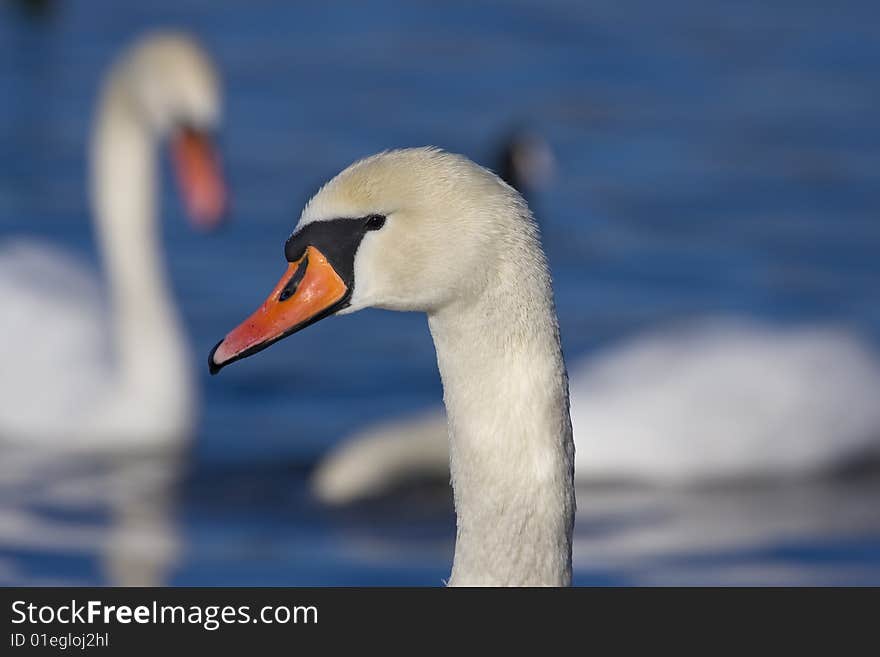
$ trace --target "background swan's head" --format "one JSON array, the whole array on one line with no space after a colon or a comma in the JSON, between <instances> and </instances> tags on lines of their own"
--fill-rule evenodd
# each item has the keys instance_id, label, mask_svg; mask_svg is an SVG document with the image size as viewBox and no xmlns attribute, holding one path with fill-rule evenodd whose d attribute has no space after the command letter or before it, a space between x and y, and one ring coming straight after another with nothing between
<instances>
[{"instance_id":1,"label":"background swan's head","mask_svg":"<svg viewBox=\"0 0 880 657\"><path fill-rule=\"evenodd\" d=\"M218 124L221 110L219 77L208 55L194 39L183 33L154 33L140 40L124 60L120 71L139 116L151 129L164 136L183 125L190 125L205 132L214 130Z\"/></svg>"},{"instance_id":2,"label":"background swan's head","mask_svg":"<svg viewBox=\"0 0 880 657\"><path fill-rule=\"evenodd\" d=\"M489 171L463 157L435 149L423 148L388 151L357 162L328 182L307 205L296 228L284 248L290 267L262 306L213 350L210 362L212 370L249 355L328 315L369 307L434 312L448 305L475 299L498 274L502 263L535 247L535 228L529 212L520 195Z\"/></svg>"},{"instance_id":3,"label":"background swan's head","mask_svg":"<svg viewBox=\"0 0 880 657\"><path fill-rule=\"evenodd\" d=\"M221 89L219 77L210 57L194 39L182 33L155 33L143 38L125 54L113 71L105 95L105 106L121 107L141 130L154 139L169 139L175 167L189 214L202 227L213 227L223 215L226 203L226 193L213 143L213 136L221 117Z\"/></svg>"}]
</instances>

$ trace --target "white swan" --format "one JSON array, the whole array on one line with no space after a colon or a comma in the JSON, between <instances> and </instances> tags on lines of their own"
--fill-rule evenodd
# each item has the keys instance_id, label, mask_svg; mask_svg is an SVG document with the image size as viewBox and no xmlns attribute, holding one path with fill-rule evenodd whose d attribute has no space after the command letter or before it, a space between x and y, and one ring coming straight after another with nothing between
<instances>
[{"instance_id":1,"label":"white swan","mask_svg":"<svg viewBox=\"0 0 880 657\"><path fill-rule=\"evenodd\" d=\"M223 211L225 197L215 157L206 137L219 121L219 87L215 70L204 52L186 36L159 33L136 44L111 70L101 94L91 141L91 202L108 285L109 313L91 271L66 254L54 248L30 242L9 241L0 247L0 362L0 442L51 446L53 450L162 448L175 446L190 430L195 399L186 344L164 275L156 216L156 141L169 136L189 213L204 227L215 223Z\"/></svg>"},{"instance_id":2,"label":"white swan","mask_svg":"<svg viewBox=\"0 0 880 657\"><path fill-rule=\"evenodd\" d=\"M733 318L719 318L653 331L612 347L573 366L571 376L571 413L577 452L578 482L617 479L676 485L755 477L791 477L822 473L880 452L880 359L865 339L843 328L831 326L784 328ZM318 465L311 484L316 495L327 503L346 503L383 493L407 481L445 476L448 470L445 419L441 408L411 418L379 424L347 439Z\"/></svg>"},{"instance_id":3,"label":"white swan","mask_svg":"<svg viewBox=\"0 0 880 657\"><path fill-rule=\"evenodd\" d=\"M451 466L458 529L450 585L567 585L571 577L571 543L574 512L573 453L566 378L548 270L531 213L518 193L488 171L462 157L431 149L409 149L383 153L356 163L325 185L306 207L285 248L290 267L262 306L214 348L208 360L212 371L251 354L329 314L351 312L368 306L426 312L436 349L450 424Z\"/></svg>"},{"instance_id":4,"label":"white swan","mask_svg":"<svg viewBox=\"0 0 880 657\"><path fill-rule=\"evenodd\" d=\"M714 317L653 330L610 347L573 365L571 381L571 413L577 452L577 480L582 483L610 480L628 480L663 485L688 485L714 481L761 477L797 477L818 474L880 455L880 407L876 403L880 382L880 357L865 337L838 325L810 325L786 328L737 317ZM402 484L448 477L447 421L442 407L378 423L347 437L321 460L311 479L313 494L327 504L344 504L388 493ZM555 162L547 143L534 134L515 132L506 140L496 164L500 176L526 196L552 177Z\"/></svg>"}]
</instances>

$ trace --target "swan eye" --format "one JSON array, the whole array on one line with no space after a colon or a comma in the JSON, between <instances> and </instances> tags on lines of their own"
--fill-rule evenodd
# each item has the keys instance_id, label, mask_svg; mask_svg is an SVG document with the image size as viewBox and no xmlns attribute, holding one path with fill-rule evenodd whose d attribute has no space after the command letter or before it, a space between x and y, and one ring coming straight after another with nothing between
<instances>
[{"instance_id":1,"label":"swan eye","mask_svg":"<svg viewBox=\"0 0 880 657\"><path fill-rule=\"evenodd\" d=\"M385 225L386 217L382 215L375 214L369 215L366 219L366 230L379 230Z\"/></svg>"}]
</instances>

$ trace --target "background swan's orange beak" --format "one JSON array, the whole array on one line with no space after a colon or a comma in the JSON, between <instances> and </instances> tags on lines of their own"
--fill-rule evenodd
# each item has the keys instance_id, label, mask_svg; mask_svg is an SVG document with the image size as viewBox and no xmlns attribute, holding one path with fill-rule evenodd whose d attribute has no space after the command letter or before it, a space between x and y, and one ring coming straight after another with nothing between
<instances>
[{"instance_id":1,"label":"background swan's orange beak","mask_svg":"<svg viewBox=\"0 0 880 657\"><path fill-rule=\"evenodd\" d=\"M173 136L171 146L173 163L188 215L197 227L211 229L220 224L227 206L227 193L222 174L219 159L210 139L206 134L188 127L181 129Z\"/></svg>"},{"instance_id":2,"label":"background swan's orange beak","mask_svg":"<svg viewBox=\"0 0 880 657\"><path fill-rule=\"evenodd\" d=\"M290 263L284 275L261 306L241 324L230 332L209 354L209 369L213 375L227 364L258 352L279 340L334 312L347 297L348 287L322 253L313 246L309 246L300 260Z\"/></svg>"}]
</instances>

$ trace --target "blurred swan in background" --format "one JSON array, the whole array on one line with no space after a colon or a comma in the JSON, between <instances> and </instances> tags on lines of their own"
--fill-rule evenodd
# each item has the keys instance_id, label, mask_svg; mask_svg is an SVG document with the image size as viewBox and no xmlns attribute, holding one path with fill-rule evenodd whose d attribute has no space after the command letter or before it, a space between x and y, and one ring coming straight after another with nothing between
<instances>
[{"instance_id":1,"label":"blurred swan in background","mask_svg":"<svg viewBox=\"0 0 880 657\"><path fill-rule=\"evenodd\" d=\"M156 142L169 135L189 214L204 228L213 225L223 213L225 199L214 153L207 138L219 119L219 87L214 68L202 50L186 36L164 33L142 40L114 66L102 90L93 130L91 148L91 196L94 220L107 280L108 311L93 272L74 257L49 245L13 239L0 246L0 303L5 308L0 325L0 396L0 441L50 445L54 449L126 450L174 446L190 432L196 402L186 341L164 275L156 210Z\"/></svg>"},{"instance_id":2,"label":"blurred swan in background","mask_svg":"<svg viewBox=\"0 0 880 657\"><path fill-rule=\"evenodd\" d=\"M0 527L6 544L33 543L36 548L98 550L108 579L116 585L160 585L179 548L171 513L173 492L179 476L181 452L194 423L196 398L189 351L165 277L157 215L157 143L168 137L188 213L202 229L216 226L224 211L225 191L209 136L220 120L220 89L217 73L206 53L190 37L175 33L160 33L141 39L116 62L103 84L92 129L90 155L91 205L106 277L105 294L91 269L58 248L26 240L8 240L0 246L0 303L5 308L0 321L0 396L0 446L4 450L0 475L5 503L88 509L108 504L113 515L109 532L27 515L20 506L0 511Z\"/></svg>"},{"instance_id":3,"label":"blurred swan in background","mask_svg":"<svg viewBox=\"0 0 880 657\"><path fill-rule=\"evenodd\" d=\"M830 326L786 328L732 318L705 320L643 334L574 364L570 369L571 412L576 448L576 479L582 484L605 480L625 480L678 485L757 477L785 478L818 474L880 455L880 360L867 341L842 328ZM448 477L447 429L442 409L379 424L342 441L318 466L311 481L315 494L326 503L346 503L378 495L416 479Z\"/></svg>"}]
</instances>

